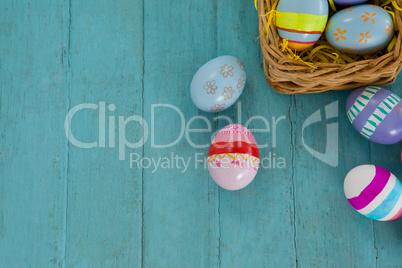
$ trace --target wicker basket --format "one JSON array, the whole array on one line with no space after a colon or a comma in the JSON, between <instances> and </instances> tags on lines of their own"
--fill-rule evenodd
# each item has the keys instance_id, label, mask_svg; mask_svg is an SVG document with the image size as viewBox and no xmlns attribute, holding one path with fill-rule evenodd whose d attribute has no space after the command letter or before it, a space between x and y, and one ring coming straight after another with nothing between
<instances>
[{"instance_id":1,"label":"wicker basket","mask_svg":"<svg viewBox=\"0 0 402 268\"><path fill-rule=\"evenodd\" d=\"M395 33L397 40L392 52L383 55L375 59L358 61L353 63L346 64L316 63L313 68L300 61L290 59L284 55L282 51L278 48L279 40L274 19L270 25L268 31L268 38L263 32L266 24L268 20L268 16L261 16L271 10L274 0L259 0L258 5L260 38L260 42L264 61L264 69L267 80L270 86L276 91L283 94L291 94L318 93L333 90L347 90L369 85L378 86L382 86L390 84L394 82L402 68L401 37L400 30ZM402 12L394 9L398 26L402 30ZM397 5L402 6L402 0L397 0ZM325 39L324 34L322 39Z\"/></svg>"}]
</instances>

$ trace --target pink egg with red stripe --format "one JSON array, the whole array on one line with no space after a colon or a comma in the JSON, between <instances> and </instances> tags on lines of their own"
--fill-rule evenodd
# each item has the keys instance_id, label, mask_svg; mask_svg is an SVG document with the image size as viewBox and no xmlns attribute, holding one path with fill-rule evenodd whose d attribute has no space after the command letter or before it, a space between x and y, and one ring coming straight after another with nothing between
<instances>
[{"instance_id":1,"label":"pink egg with red stripe","mask_svg":"<svg viewBox=\"0 0 402 268\"><path fill-rule=\"evenodd\" d=\"M355 168L349 172L344 181L344 190L346 197L353 208L363 215L369 218L380 221L389 221L397 219L402 216L402 183L389 171L380 167L372 165L363 165Z\"/></svg>"},{"instance_id":2,"label":"pink egg with red stripe","mask_svg":"<svg viewBox=\"0 0 402 268\"><path fill-rule=\"evenodd\" d=\"M213 180L221 187L228 190L238 190L244 188L252 182L256 175L258 170L260 159L258 145L251 132L244 126L236 124L231 124L220 130L213 140L209 149L208 158L208 166L209 172Z\"/></svg>"}]
</instances>

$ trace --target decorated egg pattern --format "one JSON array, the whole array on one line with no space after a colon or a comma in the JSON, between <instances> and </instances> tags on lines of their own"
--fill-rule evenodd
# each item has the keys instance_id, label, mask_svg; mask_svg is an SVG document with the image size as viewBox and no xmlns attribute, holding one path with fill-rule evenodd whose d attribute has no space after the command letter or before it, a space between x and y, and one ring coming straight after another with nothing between
<instances>
[{"instance_id":1,"label":"decorated egg pattern","mask_svg":"<svg viewBox=\"0 0 402 268\"><path fill-rule=\"evenodd\" d=\"M346 6L361 4L366 2L369 0L334 0L334 3L339 5Z\"/></svg>"},{"instance_id":2,"label":"decorated egg pattern","mask_svg":"<svg viewBox=\"0 0 402 268\"><path fill-rule=\"evenodd\" d=\"M347 101L347 116L355 129L368 139L374 142L382 144L394 144L400 142L402 139L402 106L400 97L383 88L369 86L357 89L350 94Z\"/></svg>"},{"instance_id":3,"label":"decorated egg pattern","mask_svg":"<svg viewBox=\"0 0 402 268\"><path fill-rule=\"evenodd\" d=\"M258 146L252 134L248 129L241 125L235 124L231 124L220 130L213 140L208 153L208 166L209 172L214 181L221 187L228 190L238 190L243 188L250 184L256 175L258 170L260 159Z\"/></svg>"},{"instance_id":4,"label":"decorated egg pattern","mask_svg":"<svg viewBox=\"0 0 402 268\"><path fill-rule=\"evenodd\" d=\"M347 8L338 12L333 16L331 18L327 26L326 37L329 43L334 47L347 53L356 54L367 54L376 53L386 47L391 41L394 35L394 25L392 17L383 8L373 5L360 5Z\"/></svg>"},{"instance_id":5,"label":"decorated egg pattern","mask_svg":"<svg viewBox=\"0 0 402 268\"><path fill-rule=\"evenodd\" d=\"M221 56L210 61L203 65L196 73L193 78L191 85L191 96L194 103L200 110L213 113L222 111L233 105L240 96L244 88L246 81L246 72L243 63L238 59L232 56Z\"/></svg>"},{"instance_id":6,"label":"decorated egg pattern","mask_svg":"<svg viewBox=\"0 0 402 268\"><path fill-rule=\"evenodd\" d=\"M390 172L380 167L372 165L364 165L355 168L348 173L344 182L344 190L346 197L353 208L363 215L374 220L385 221L390 221L402 217L402 183Z\"/></svg>"},{"instance_id":7,"label":"decorated egg pattern","mask_svg":"<svg viewBox=\"0 0 402 268\"><path fill-rule=\"evenodd\" d=\"M288 40L288 45L290 48L298 51L307 49L314 45L321 36L325 28L328 18L328 4L327 0L280 0L278 6L276 14L276 21L278 33L281 38Z\"/></svg>"}]
</instances>

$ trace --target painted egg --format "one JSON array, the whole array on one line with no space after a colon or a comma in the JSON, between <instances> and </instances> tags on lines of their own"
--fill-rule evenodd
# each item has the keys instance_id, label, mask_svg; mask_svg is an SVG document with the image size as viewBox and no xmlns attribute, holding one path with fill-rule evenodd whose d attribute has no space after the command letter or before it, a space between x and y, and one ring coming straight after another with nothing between
<instances>
[{"instance_id":1,"label":"painted egg","mask_svg":"<svg viewBox=\"0 0 402 268\"><path fill-rule=\"evenodd\" d=\"M356 5L364 3L368 1L369 0L334 0L334 3L339 5L346 6Z\"/></svg>"},{"instance_id":2,"label":"painted egg","mask_svg":"<svg viewBox=\"0 0 402 268\"><path fill-rule=\"evenodd\" d=\"M191 85L191 96L194 103L200 110L207 112L220 112L232 106L240 96L244 88L246 81L246 72L243 63L238 59L232 56L221 56L210 61L203 65L196 73L193 78Z\"/></svg>"},{"instance_id":3,"label":"painted egg","mask_svg":"<svg viewBox=\"0 0 402 268\"><path fill-rule=\"evenodd\" d=\"M400 142L402 139L402 107L401 98L389 91L382 88L369 86L357 89L349 95L346 105L347 115L354 128L364 137L374 142L382 144L394 144Z\"/></svg>"},{"instance_id":4,"label":"painted egg","mask_svg":"<svg viewBox=\"0 0 402 268\"><path fill-rule=\"evenodd\" d=\"M375 53L385 48L391 41L394 35L394 25L392 17L381 7L373 5L360 5L347 8L338 12L332 16L327 26L326 37L329 43L334 47L347 53L356 54L368 54Z\"/></svg>"},{"instance_id":5,"label":"painted egg","mask_svg":"<svg viewBox=\"0 0 402 268\"><path fill-rule=\"evenodd\" d=\"M346 197L353 208L363 215L374 220L385 221L390 221L402 217L402 183L390 172L380 167L372 165L363 165L355 168L348 173L344 182L344 190Z\"/></svg>"},{"instance_id":6,"label":"painted egg","mask_svg":"<svg viewBox=\"0 0 402 268\"><path fill-rule=\"evenodd\" d=\"M313 46L321 36L326 26L328 18L328 4L327 0L280 0L278 6L276 14L276 21L278 33L281 38L288 40L288 46L292 49L299 51L307 49Z\"/></svg>"},{"instance_id":7,"label":"painted egg","mask_svg":"<svg viewBox=\"0 0 402 268\"><path fill-rule=\"evenodd\" d=\"M208 153L208 166L209 172L214 181L221 187L228 190L238 190L243 188L252 182L258 171L260 159L258 146L252 134L248 129L241 125L235 124L231 124L220 130L213 140Z\"/></svg>"}]
</instances>

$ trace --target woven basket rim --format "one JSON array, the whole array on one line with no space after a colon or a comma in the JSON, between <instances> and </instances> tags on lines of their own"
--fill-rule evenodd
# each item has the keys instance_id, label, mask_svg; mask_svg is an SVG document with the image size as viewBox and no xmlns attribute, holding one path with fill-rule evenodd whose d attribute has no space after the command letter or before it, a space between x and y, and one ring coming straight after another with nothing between
<instances>
[{"instance_id":1,"label":"woven basket rim","mask_svg":"<svg viewBox=\"0 0 402 268\"><path fill-rule=\"evenodd\" d=\"M385 54L375 59L363 60L348 64L322 63L314 64L316 70L302 62L286 57L279 48L278 37L276 27L273 22L269 27L268 37L263 34L263 30L268 20L268 16L261 16L270 11L275 0L258 0L258 7L260 42L264 65L264 71L269 85L276 91L283 94L300 94L317 93L334 90L347 90L369 85L376 86L384 86L394 82L402 68L402 55L401 51L402 47L401 37L402 23L402 12L392 7L394 12L399 31L395 32L396 39L396 43L392 51ZM402 0L395 0L399 6L402 6Z\"/></svg>"}]
</instances>

